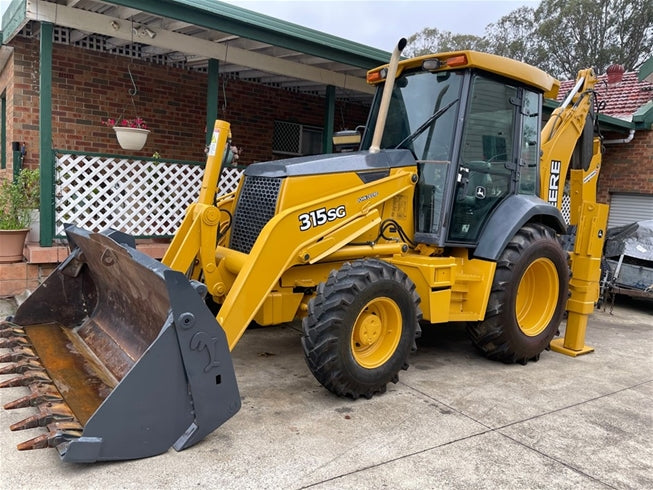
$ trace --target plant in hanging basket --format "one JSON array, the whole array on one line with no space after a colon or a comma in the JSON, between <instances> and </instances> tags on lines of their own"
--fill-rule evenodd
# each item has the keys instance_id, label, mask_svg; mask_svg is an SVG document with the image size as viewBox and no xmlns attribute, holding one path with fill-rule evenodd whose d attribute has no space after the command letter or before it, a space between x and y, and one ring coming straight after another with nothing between
<instances>
[{"instance_id":1,"label":"plant in hanging basket","mask_svg":"<svg viewBox=\"0 0 653 490\"><path fill-rule=\"evenodd\" d=\"M134 119L121 119L117 120L110 118L101 123L107 126L112 127L115 132L118 142L123 149L130 150L141 150L145 144L148 136L150 132L146 124L142 118L138 117Z\"/></svg>"}]
</instances>

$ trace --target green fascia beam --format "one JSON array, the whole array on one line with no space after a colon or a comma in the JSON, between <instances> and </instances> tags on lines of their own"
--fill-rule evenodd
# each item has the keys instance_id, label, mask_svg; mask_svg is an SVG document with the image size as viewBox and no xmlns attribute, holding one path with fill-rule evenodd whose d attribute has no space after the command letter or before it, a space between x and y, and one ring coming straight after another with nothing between
<instances>
[{"instance_id":1,"label":"green fascia beam","mask_svg":"<svg viewBox=\"0 0 653 490\"><path fill-rule=\"evenodd\" d=\"M653 129L653 101L649 101L642 106L634 113L633 117L633 121L635 124L637 129L649 130Z\"/></svg>"},{"instance_id":2,"label":"green fascia beam","mask_svg":"<svg viewBox=\"0 0 653 490\"><path fill-rule=\"evenodd\" d=\"M4 44L13 38L27 22L26 13L26 0L13 0L4 13L2 17L2 24L1 28L2 32L2 44Z\"/></svg>"},{"instance_id":3,"label":"green fascia beam","mask_svg":"<svg viewBox=\"0 0 653 490\"><path fill-rule=\"evenodd\" d=\"M647 80L650 81L653 77L653 56L650 57L643 63L638 72L638 80L641 81Z\"/></svg>"},{"instance_id":4,"label":"green fascia beam","mask_svg":"<svg viewBox=\"0 0 653 490\"><path fill-rule=\"evenodd\" d=\"M107 0L106 3L114 4L189 23L206 28L273 45L361 68L368 69L387 63L390 57L390 53L315 30L214 0Z\"/></svg>"}]
</instances>

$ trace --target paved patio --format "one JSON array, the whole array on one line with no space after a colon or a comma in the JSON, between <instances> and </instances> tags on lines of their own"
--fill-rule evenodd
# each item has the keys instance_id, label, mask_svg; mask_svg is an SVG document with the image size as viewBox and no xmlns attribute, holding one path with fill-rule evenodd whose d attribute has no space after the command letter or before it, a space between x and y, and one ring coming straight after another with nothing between
<instances>
[{"instance_id":1,"label":"paved patio","mask_svg":"<svg viewBox=\"0 0 653 490\"><path fill-rule=\"evenodd\" d=\"M576 359L546 351L537 363L506 365L486 360L477 354L460 325L427 328L407 371L401 373L399 384L389 386L387 394L368 400L353 401L334 397L317 383L303 361L298 324L248 330L233 353L243 404L238 414L196 446L180 453L170 450L165 454L144 460L86 465L63 464L55 450L16 451L16 444L43 432L39 429L11 433L7 426L30 415L34 409L0 410L0 488L211 488L264 489L335 488L339 489L424 488L653 488L653 304L619 297L613 313L598 311L591 318L586 340L597 352ZM23 388L0 389L0 404L14 399L27 391ZM12 303L3 301L4 310L11 310Z\"/></svg>"}]
</instances>

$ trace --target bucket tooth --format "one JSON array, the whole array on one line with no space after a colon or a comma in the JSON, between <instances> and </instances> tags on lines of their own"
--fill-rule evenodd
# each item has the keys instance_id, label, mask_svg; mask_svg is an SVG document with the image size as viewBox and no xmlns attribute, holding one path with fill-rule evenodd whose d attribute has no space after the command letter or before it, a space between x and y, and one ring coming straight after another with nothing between
<instances>
[{"instance_id":1,"label":"bucket tooth","mask_svg":"<svg viewBox=\"0 0 653 490\"><path fill-rule=\"evenodd\" d=\"M17 449L21 451L24 450L41 449L51 447L49 444L49 439L54 434L46 433L38 436L31 439L18 444Z\"/></svg>"},{"instance_id":2,"label":"bucket tooth","mask_svg":"<svg viewBox=\"0 0 653 490\"><path fill-rule=\"evenodd\" d=\"M39 362L35 360L23 360L0 368L0 375L11 374L22 374L28 371L33 370L42 370L43 366Z\"/></svg>"},{"instance_id":3,"label":"bucket tooth","mask_svg":"<svg viewBox=\"0 0 653 490\"><path fill-rule=\"evenodd\" d=\"M49 393L42 393L36 392L7 403L4 405L4 409L10 409L23 408L33 406L37 406L48 403L59 403L63 402L63 398L56 391Z\"/></svg>"},{"instance_id":4,"label":"bucket tooth","mask_svg":"<svg viewBox=\"0 0 653 490\"><path fill-rule=\"evenodd\" d=\"M0 338L6 338L15 336L20 337L26 336L25 332L22 328L15 326L5 326L0 328Z\"/></svg>"},{"instance_id":5,"label":"bucket tooth","mask_svg":"<svg viewBox=\"0 0 653 490\"><path fill-rule=\"evenodd\" d=\"M55 447L62 443L81 437L82 433L81 425L77 424L81 428L72 428L68 429L58 428L47 433L40 435L17 445L17 450L27 450L48 448Z\"/></svg>"},{"instance_id":6,"label":"bucket tooth","mask_svg":"<svg viewBox=\"0 0 653 490\"><path fill-rule=\"evenodd\" d=\"M49 404L39 406L40 413L25 419L10 426L10 430L13 431L28 429L39 427L44 427L55 422L62 421L73 421L75 418L69 407L64 403L47 403Z\"/></svg>"},{"instance_id":7,"label":"bucket tooth","mask_svg":"<svg viewBox=\"0 0 653 490\"><path fill-rule=\"evenodd\" d=\"M0 338L0 348L5 348L26 347L30 347L29 340L24 336L12 336L14 337Z\"/></svg>"},{"instance_id":8,"label":"bucket tooth","mask_svg":"<svg viewBox=\"0 0 653 490\"><path fill-rule=\"evenodd\" d=\"M39 358L32 349L27 347L17 347L13 351L0 355L0 363L17 362L25 360L35 360Z\"/></svg>"},{"instance_id":9,"label":"bucket tooth","mask_svg":"<svg viewBox=\"0 0 653 490\"><path fill-rule=\"evenodd\" d=\"M50 379L45 371L35 370L31 370L24 373L23 375L15 377L0 383L0 388L12 387L21 386L27 386L32 383L41 382L50 382Z\"/></svg>"}]
</instances>

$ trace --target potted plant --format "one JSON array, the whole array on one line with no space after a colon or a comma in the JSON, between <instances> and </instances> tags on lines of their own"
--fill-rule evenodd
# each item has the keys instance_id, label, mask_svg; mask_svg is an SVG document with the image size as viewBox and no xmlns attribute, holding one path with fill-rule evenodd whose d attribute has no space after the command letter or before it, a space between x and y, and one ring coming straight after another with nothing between
<instances>
[{"instance_id":1,"label":"potted plant","mask_svg":"<svg viewBox=\"0 0 653 490\"><path fill-rule=\"evenodd\" d=\"M120 119L117 121L111 118L103 122L104 125L111 127L115 132L118 142L123 149L128 150L141 150L145 144L148 136L150 132L147 128L147 126L142 118L138 117L134 119Z\"/></svg>"},{"instance_id":2,"label":"potted plant","mask_svg":"<svg viewBox=\"0 0 653 490\"><path fill-rule=\"evenodd\" d=\"M23 254L23 249L32 218L32 211L38 204L39 191L38 180L38 170L25 169L21 170L15 179L6 179L0 182L0 262L13 262L22 260Z\"/></svg>"},{"instance_id":3,"label":"potted plant","mask_svg":"<svg viewBox=\"0 0 653 490\"><path fill-rule=\"evenodd\" d=\"M39 177L40 179L39 169L23 169L19 175L20 183L25 191L26 195L26 203L30 211L30 230L27 239L30 242L39 242L40 236L40 186Z\"/></svg>"}]
</instances>

